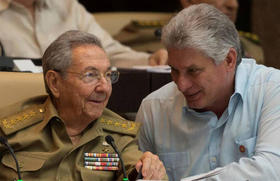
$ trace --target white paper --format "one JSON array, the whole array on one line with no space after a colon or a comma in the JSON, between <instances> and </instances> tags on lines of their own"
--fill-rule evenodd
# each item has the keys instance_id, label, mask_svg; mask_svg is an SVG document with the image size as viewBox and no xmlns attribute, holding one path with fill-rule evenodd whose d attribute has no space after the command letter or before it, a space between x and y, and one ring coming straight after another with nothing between
<instances>
[{"instance_id":1,"label":"white paper","mask_svg":"<svg viewBox=\"0 0 280 181\"><path fill-rule=\"evenodd\" d=\"M171 70L170 66L166 65L150 66L146 65L148 66L134 66L131 68L135 69L146 70L147 72L162 73L170 73L171 71Z\"/></svg>"},{"instance_id":2,"label":"white paper","mask_svg":"<svg viewBox=\"0 0 280 181\"><path fill-rule=\"evenodd\" d=\"M21 71L30 71L34 73L39 73L43 72L43 71L41 66L35 66L35 64L29 59L18 59L20 60L14 59L13 61L15 65L16 70Z\"/></svg>"},{"instance_id":3,"label":"white paper","mask_svg":"<svg viewBox=\"0 0 280 181\"><path fill-rule=\"evenodd\" d=\"M222 172L223 168L217 168L211 171L206 173L193 176L189 177L187 177L180 180L182 181L197 181L203 179L204 179L217 175Z\"/></svg>"}]
</instances>

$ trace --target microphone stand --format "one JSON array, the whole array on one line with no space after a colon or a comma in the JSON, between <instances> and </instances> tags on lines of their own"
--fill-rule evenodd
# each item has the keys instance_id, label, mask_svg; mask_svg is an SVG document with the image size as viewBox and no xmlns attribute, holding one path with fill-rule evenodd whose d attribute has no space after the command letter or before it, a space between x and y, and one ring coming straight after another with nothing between
<instances>
[{"instance_id":1,"label":"microphone stand","mask_svg":"<svg viewBox=\"0 0 280 181\"><path fill-rule=\"evenodd\" d=\"M12 148L8 143L6 138L2 136L0 136L0 142L8 148L8 150L11 154L14 160L15 160L18 177L18 180L16 181L22 181L20 173L20 170L19 165L14 152Z\"/></svg>"},{"instance_id":2,"label":"microphone stand","mask_svg":"<svg viewBox=\"0 0 280 181\"><path fill-rule=\"evenodd\" d=\"M105 137L106 142L112 146L112 147L119 156L122 167L123 173L124 176L123 181L128 181L128 180L125 167L124 166L123 161L121 155L118 150L114 142L114 140L112 136L108 135Z\"/></svg>"}]
</instances>

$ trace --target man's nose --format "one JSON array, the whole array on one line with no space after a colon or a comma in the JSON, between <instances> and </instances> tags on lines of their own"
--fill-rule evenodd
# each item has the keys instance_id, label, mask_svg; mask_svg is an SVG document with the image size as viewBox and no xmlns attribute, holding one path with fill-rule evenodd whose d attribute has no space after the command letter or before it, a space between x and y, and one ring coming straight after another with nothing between
<instances>
[{"instance_id":1,"label":"man's nose","mask_svg":"<svg viewBox=\"0 0 280 181\"><path fill-rule=\"evenodd\" d=\"M185 92L187 90L192 87L193 84L192 81L188 76L180 75L175 82L176 83L178 88L181 92Z\"/></svg>"},{"instance_id":2,"label":"man's nose","mask_svg":"<svg viewBox=\"0 0 280 181\"><path fill-rule=\"evenodd\" d=\"M107 80L104 76L100 76L99 80L96 86L96 90L99 91L108 91L111 87L112 86L110 81Z\"/></svg>"},{"instance_id":3,"label":"man's nose","mask_svg":"<svg viewBox=\"0 0 280 181\"><path fill-rule=\"evenodd\" d=\"M229 9L234 10L238 9L238 5L239 7L238 2L237 0L227 0L225 3L226 7Z\"/></svg>"}]
</instances>

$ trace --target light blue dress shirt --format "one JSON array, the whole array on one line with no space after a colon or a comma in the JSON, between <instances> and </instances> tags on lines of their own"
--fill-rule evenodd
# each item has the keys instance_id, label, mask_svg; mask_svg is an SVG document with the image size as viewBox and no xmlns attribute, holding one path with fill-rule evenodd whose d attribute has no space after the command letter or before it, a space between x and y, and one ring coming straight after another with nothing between
<instances>
[{"instance_id":1,"label":"light blue dress shirt","mask_svg":"<svg viewBox=\"0 0 280 181\"><path fill-rule=\"evenodd\" d=\"M235 78L235 92L231 97L227 108L219 119L213 112L206 112L200 113L188 108L184 97L174 82L169 83L158 90L152 93L143 100L140 108L137 114L136 121L144 123L140 132L139 143L141 151L150 151L158 155L165 165L169 179L176 181L182 178L208 172L219 167L223 168L220 173L204 180L227 181L271 181L280 180L280 70L266 67L262 65L257 65L253 59L243 59L241 64L238 66Z\"/></svg>"}]
</instances>

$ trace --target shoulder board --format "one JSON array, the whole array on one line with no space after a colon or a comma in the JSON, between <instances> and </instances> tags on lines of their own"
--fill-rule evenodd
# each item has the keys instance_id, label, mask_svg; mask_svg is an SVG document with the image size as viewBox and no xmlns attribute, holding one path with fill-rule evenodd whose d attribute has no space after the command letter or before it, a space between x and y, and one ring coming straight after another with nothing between
<instances>
[{"instance_id":1,"label":"shoulder board","mask_svg":"<svg viewBox=\"0 0 280 181\"><path fill-rule=\"evenodd\" d=\"M240 36L245 38L257 44L260 44L260 41L258 35L257 35L253 33L241 31L238 31L239 35Z\"/></svg>"},{"instance_id":2,"label":"shoulder board","mask_svg":"<svg viewBox=\"0 0 280 181\"><path fill-rule=\"evenodd\" d=\"M0 129L5 133L3 134L8 135L25 128L33 124L34 124L43 120L43 114L45 111L43 106L42 104L40 105L34 105L27 108L22 111L10 116L5 117L0 119Z\"/></svg>"},{"instance_id":3,"label":"shoulder board","mask_svg":"<svg viewBox=\"0 0 280 181\"><path fill-rule=\"evenodd\" d=\"M123 134L131 135L132 136L136 136L139 130L141 123L132 121L125 120L125 119L113 112L107 109L105 109L102 116L99 118L99 122L101 123L103 129L111 132L115 132Z\"/></svg>"}]
</instances>

